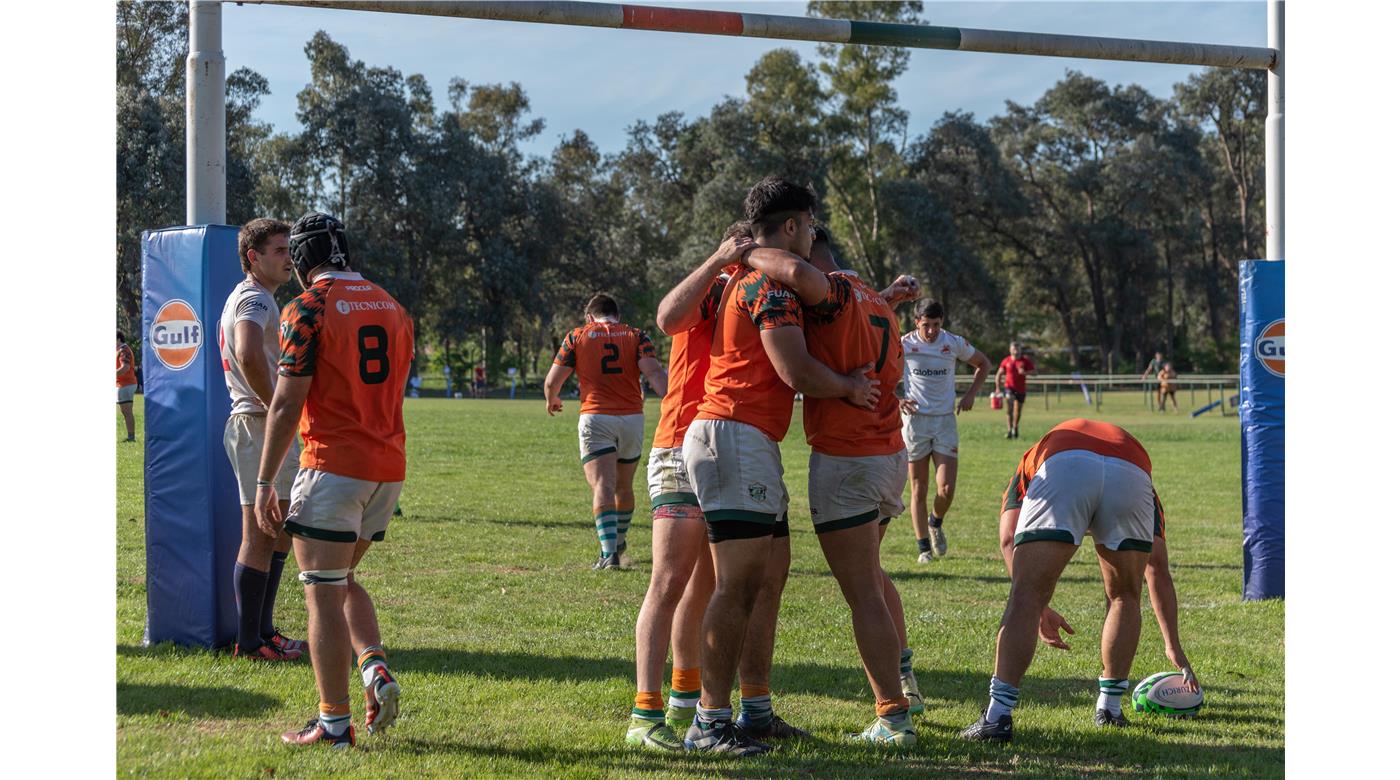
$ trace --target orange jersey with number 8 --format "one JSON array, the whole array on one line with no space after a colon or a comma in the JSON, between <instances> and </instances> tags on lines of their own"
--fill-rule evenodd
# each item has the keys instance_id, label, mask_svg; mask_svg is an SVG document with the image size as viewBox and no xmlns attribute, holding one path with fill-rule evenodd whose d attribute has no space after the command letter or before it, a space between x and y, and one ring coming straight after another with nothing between
<instances>
[{"instance_id":1,"label":"orange jersey with number 8","mask_svg":"<svg viewBox=\"0 0 1400 780\"><path fill-rule=\"evenodd\" d=\"M578 376L581 414L600 414L622 416L642 413L643 409L639 361L644 358L655 358L655 349L648 336L640 330L621 323L599 321L572 330L564 340L554 360L555 364L573 369Z\"/></svg>"},{"instance_id":2,"label":"orange jersey with number 8","mask_svg":"<svg viewBox=\"0 0 1400 780\"><path fill-rule=\"evenodd\" d=\"M299 424L303 442L300 466L356 479L377 482L398 482L404 480L406 465L402 409L405 385L414 354L413 328L408 315L391 295L354 272L339 272L319 275L309 288L285 307L281 316L281 352L278 374L289 377L313 377Z\"/></svg>"}]
</instances>

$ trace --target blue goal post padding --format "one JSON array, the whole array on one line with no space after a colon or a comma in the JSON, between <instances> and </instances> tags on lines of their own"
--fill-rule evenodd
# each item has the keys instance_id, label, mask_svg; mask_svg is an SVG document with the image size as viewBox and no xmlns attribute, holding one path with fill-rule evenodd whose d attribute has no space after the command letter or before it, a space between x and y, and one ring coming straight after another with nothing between
<instances>
[{"instance_id":1,"label":"blue goal post padding","mask_svg":"<svg viewBox=\"0 0 1400 780\"><path fill-rule=\"evenodd\" d=\"M218 225L165 228L142 233L142 330L144 381L146 580L147 594L146 644L168 641L190 646L219 647L232 643L237 628L232 576L241 537L241 512L233 472L221 442L230 404L224 380L218 341L218 324L225 298L242 277L237 248L238 228Z\"/></svg>"},{"instance_id":2,"label":"blue goal post padding","mask_svg":"<svg viewBox=\"0 0 1400 780\"><path fill-rule=\"evenodd\" d=\"M1241 345L1239 412L1242 436L1243 599L1284 598L1285 463L1284 298L1284 261L1241 261L1239 276L1240 291Z\"/></svg>"}]
</instances>

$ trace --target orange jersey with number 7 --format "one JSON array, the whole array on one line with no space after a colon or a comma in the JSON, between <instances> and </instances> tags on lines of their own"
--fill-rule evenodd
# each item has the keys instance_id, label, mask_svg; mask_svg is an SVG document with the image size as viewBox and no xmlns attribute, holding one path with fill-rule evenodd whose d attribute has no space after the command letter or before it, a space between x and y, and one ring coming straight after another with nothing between
<instances>
[{"instance_id":1,"label":"orange jersey with number 7","mask_svg":"<svg viewBox=\"0 0 1400 780\"><path fill-rule=\"evenodd\" d=\"M828 274L829 290L826 300L805 310L804 327L809 353L837 373L845 374L868 363L874 363L873 373L867 374L880 382L879 399L874 411L858 407L843 398L804 398L804 426L809 444L818 453L840 457L891 455L905 448L895 387L903 378L904 355L898 320L893 310L879 293L853 273L842 271Z\"/></svg>"},{"instance_id":2,"label":"orange jersey with number 7","mask_svg":"<svg viewBox=\"0 0 1400 780\"><path fill-rule=\"evenodd\" d=\"M600 414L622 416L643 413L643 399L640 383L640 360L647 357L655 358L655 349L648 336L636 328L617 322L597 321L575 329L566 336L553 362L558 365L573 369L578 376L581 406L579 414Z\"/></svg>"},{"instance_id":3,"label":"orange jersey with number 7","mask_svg":"<svg viewBox=\"0 0 1400 780\"><path fill-rule=\"evenodd\" d=\"M303 444L299 466L366 481L397 482L404 480L406 466L402 409L405 385L414 354L413 326L405 310L386 291L353 272L336 272L319 275L309 288L285 307L281 316L281 355L277 372L286 377L313 377L299 425Z\"/></svg>"}]
</instances>

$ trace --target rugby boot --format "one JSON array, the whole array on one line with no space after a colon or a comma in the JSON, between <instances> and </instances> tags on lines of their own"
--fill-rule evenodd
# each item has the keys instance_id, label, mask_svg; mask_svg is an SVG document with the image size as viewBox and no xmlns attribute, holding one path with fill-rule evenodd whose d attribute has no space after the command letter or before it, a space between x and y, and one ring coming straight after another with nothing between
<instances>
[{"instance_id":1,"label":"rugby boot","mask_svg":"<svg viewBox=\"0 0 1400 780\"><path fill-rule=\"evenodd\" d=\"M298 660L302 655L302 651L298 650L285 649L274 644L264 643L255 650L245 652L235 644L233 655L236 658L242 658L256 660L278 662Z\"/></svg>"},{"instance_id":2,"label":"rugby boot","mask_svg":"<svg viewBox=\"0 0 1400 780\"><path fill-rule=\"evenodd\" d=\"M271 636L263 638L265 644L270 644L278 647L285 651L295 651L299 653L305 654L308 650L305 640L294 639L287 637L281 633L279 629L274 628Z\"/></svg>"},{"instance_id":3,"label":"rugby boot","mask_svg":"<svg viewBox=\"0 0 1400 780\"><path fill-rule=\"evenodd\" d=\"M877 717L871 725L861 733L847 735L850 739L878 744L904 747L916 745L917 740L911 718L906 712L894 719L889 719L882 717Z\"/></svg>"},{"instance_id":4,"label":"rugby boot","mask_svg":"<svg viewBox=\"0 0 1400 780\"><path fill-rule=\"evenodd\" d=\"M947 539L943 530L940 526L939 528L931 528L934 552L939 557L945 556L947 552Z\"/></svg>"},{"instance_id":5,"label":"rugby boot","mask_svg":"<svg viewBox=\"0 0 1400 780\"><path fill-rule=\"evenodd\" d=\"M909 700L909 712L910 716L925 713L925 703L913 672L901 676L901 682L902 694Z\"/></svg>"},{"instance_id":6,"label":"rugby boot","mask_svg":"<svg viewBox=\"0 0 1400 780\"><path fill-rule=\"evenodd\" d=\"M1115 715L1105 708L1097 708L1094 717L1094 725L1097 727L1104 727L1108 726L1117 727L1126 727L1129 722L1122 713Z\"/></svg>"},{"instance_id":7,"label":"rugby boot","mask_svg":"<svg viewBox=\"0 0 1400 780\"><path fill-rule=\"evenodd\" d=\"M353 726L347 726L346 730L339 736L333 736L326 731L318 718L313 718L301 730L284 732L280 737L284 744L303 746L325 744L334 749L347 749L355 745L354 731Z\"/></svg>"},{"instance_id":8,"label":"rugby boot","mask_svg":"<svg viewBox=\"0 0 1400 780\"><path fill-rule=\"evenodd\" d=\"M678 737L666 721L657 721L631 716L625 740L627 744L668 752L685 752L685 743Z\"/></svg>"},{"instance_id":9,"label":"rugby boot","mask_svg":"<svg viewBox=\"0 0 1400 780\"><path fill-rule=\"evenodd\" d=\"M365 703L365 722L367 731L372 734L377 734L395 723L399 713L399 698L401 694L401 688L382 663L373 666L374 674L370 684L364 687Z\"/></svg>"},{"instance_id":10,"label":"rugby boot","mask_svg":"<svg viewBox=\"0 0 1400 780\"><path fill-rule=\"evenodd\" d=\"M755 726L745 713L740 715L736 722L736 726L754 740L787 739L798 739L811 737L808 732L789 724L776 714L763 726Z\"/></svg>"},{"instance_id":11,"label":"rugby boot","mask_svg":"<svg viewBox=\"0 0 1400 780\"><path fill-rule=\"evenodd\" d=\"M702 721L697 717L692 723L685 736L684 743L687 750L739 757L745 757L761 755L772 750L771 746L754 740L731 720Z\"/></svg>"},{"instance_id":12,"label":"rugby boot","mask_svg":"<svg viewBox=\"0 0 1400 780\"><path fill-rule=\"evenodd\" d=\"M918 557L917 560L918 563L923 564L930 563L933 558L932 552L921 552Z\"/></svg>"},{"instance_id":13,"label":"rugby boot","mask_svg":"<svg viewBox=\"0 0 1400 780\"><path fill-rule=\"evenodd\" d=\"M1013 735L1012 718L1010 714L1001 716L995 724L986 719L986 711L984 710L976 722L965 729L960 734L961 738L971 741L1002 742L1011 742Z\"/></svg>"},{"instance_id":14,"label":"rugby boot","mask_svg":"<svg viewBox=\"0 0 1400 780\"><path fill-rule=\"evenodd\" d=\"M665 715L666 724L675 732L683 734L694 720L696 713L696 707L678 707L673 705L666 708Z\"/></svg>"},{"instance_id":15,"label":"rugby boot","mask_svg":"<svg viewBox=\"0 0 1400 780\"><path fill-rule=\"evenodd\" d=\"M621 565L618 554L615 552L609 555L600 555L591 568L596 571L611 570L617 570L621 568Z\"/></svg>"}]
</instances>

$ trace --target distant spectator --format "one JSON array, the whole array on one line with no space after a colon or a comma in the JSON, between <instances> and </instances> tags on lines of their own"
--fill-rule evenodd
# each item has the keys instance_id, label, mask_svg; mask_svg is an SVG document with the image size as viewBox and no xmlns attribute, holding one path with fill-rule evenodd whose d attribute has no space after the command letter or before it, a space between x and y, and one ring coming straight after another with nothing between
<instances>
[{"instance_id":1,"label":"distant spectator","mask_svg":"<svg viewBox=\"0 0 1400 780\"><path fill-rule=\"evenodd\" d=\"M126 442L135 442L135 427L133 410L134 398L138 383L135 368L134 354L125 341L124 334L120 331L116 332L116 372L117 404L124 418L127 433Z\"/></svg>"},{"instance_id":2,"label":"distant spectator","mask_svg":"<svg viewBox=\"0 0 1400 780\"><path fill-rule=\"evenodd\" d=\"M1022 345L1018 342L1012 342L1009 347L1010 355L1001 361L994 379L995 387L999 390L1004 389L1008 419L1005 438L1011 439L1019 437L1019 425L1027 391L1026 377L1037 371L1034 362L1022 354Z\"/></svg>"},{"instance_id":3,"label":"distant spectator","mask_svg":"<svg viewBox=\"0 0 1400 780\"><path fill-rule=\"evenodd\" d=\"M480 362L474 367L473 382L473 395L477 398L484 398L486 394L486 368L484 362Z\"/></svg>"},{"instance_id":4,"label":"distant spectator","mask_svg":"<svg viewBox=\"0 0 1400 780\"><path fill-rule=\"evenodd\" d=\"M1175 395L1176 385L1172 380L1176 379L1178 375L1170 362L1165 362L1157 375L1159 382L1158 396L1159 402L1159 411L1165 411L1166 398L1170 396L1174 411L1180 410Z\"/></svg>"}]
</instances>

